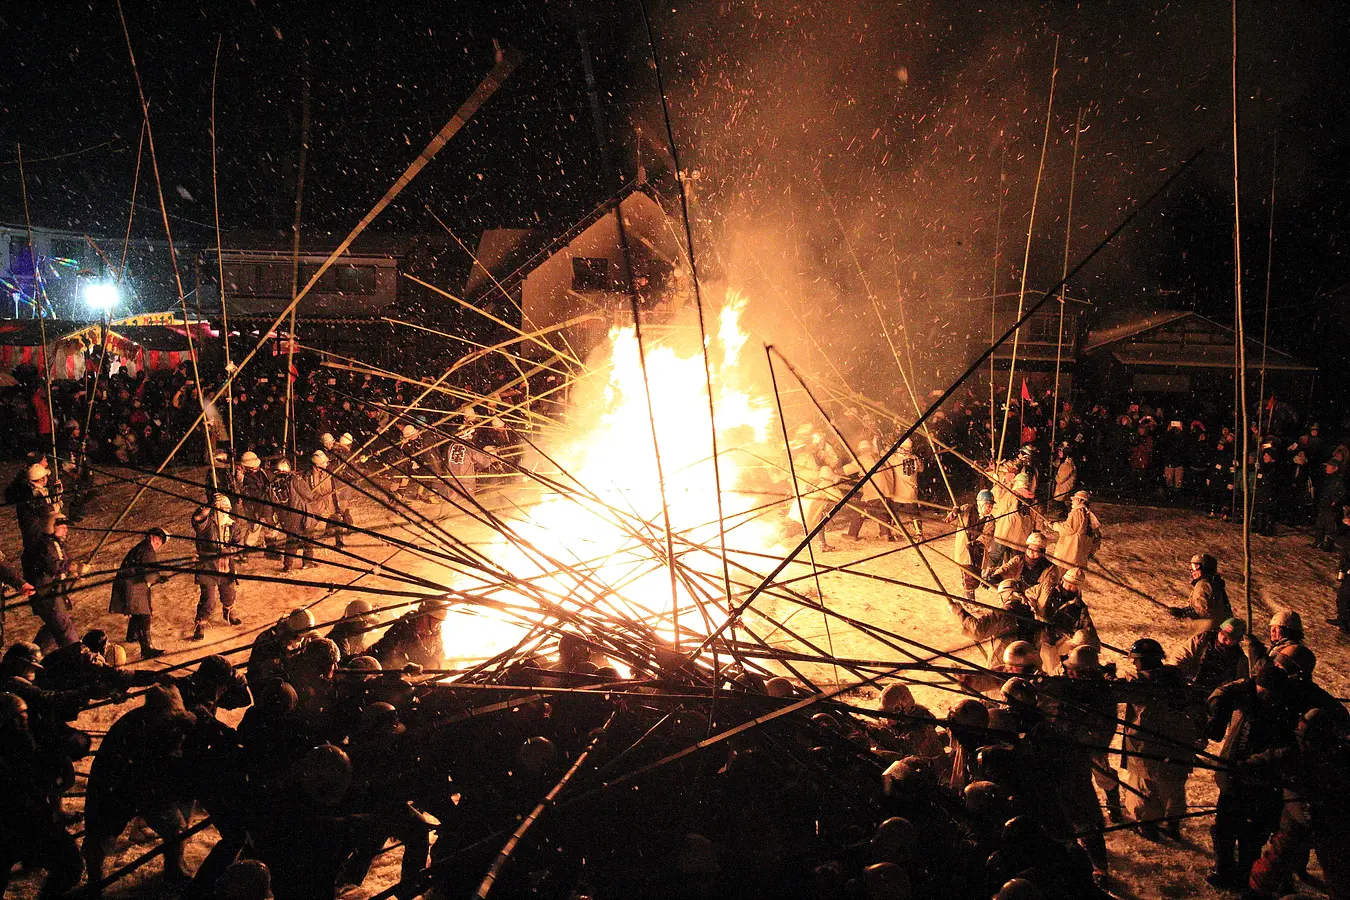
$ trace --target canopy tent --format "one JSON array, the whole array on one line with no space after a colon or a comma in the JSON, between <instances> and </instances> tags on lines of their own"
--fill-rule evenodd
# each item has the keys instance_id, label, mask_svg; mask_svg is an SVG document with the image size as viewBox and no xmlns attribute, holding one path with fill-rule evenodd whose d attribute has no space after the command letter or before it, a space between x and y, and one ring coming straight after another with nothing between
<instances>
[{"instance_id":1,"label":"canopy tent","mask_svg":"<svg viewBox=\"0 0 1350 900\"><path fill-rule=\"evenodd\" d=\"M101 346L104 336L102 323L89 324L58 320L25 319L0 321L0 370L10 372L24 363L45 371L47 354L42 349L42 328L45 324L48 346L52 348L52 377L58 380L74 380L84 377L86 352ZM107 336L109 352L119 357L132 372L170 370L191 358L185 327L193 327L198 335L206 333L201 324L147 324L145 317L132 317L110 323Z\"/></svg>"},{"instance_id":2,"label":"canopy tent","mask_svg":"<svg viewBox=\"0 0 1350 900\"><path fill-rule=\"evenodd\" d=\"M51 375L57 379L78 379L84 374L84 346L79 342L63 337L82 327L77 323L61 320L22 319L0 321L0 371L11 372L25 364L44 372L48 369L48 355L43 346L43 331L45 327L47 346L51 348Z\"/></svg>"}]
</instances>

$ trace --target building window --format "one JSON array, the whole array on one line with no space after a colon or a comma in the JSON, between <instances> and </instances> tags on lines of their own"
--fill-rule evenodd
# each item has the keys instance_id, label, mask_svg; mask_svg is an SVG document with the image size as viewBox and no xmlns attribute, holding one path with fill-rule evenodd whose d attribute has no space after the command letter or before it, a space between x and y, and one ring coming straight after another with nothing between
<instances>
[{"instance_id":1,"label":"building window","mask_svg":"<svg viewBox=\"0 0 1350 900\"><path fill-rule=\"evenodd\" d=\"M579 292L587 292L606 291L610 290L609 260L604 258L590 258L576 257L572 259L573 269L573 277L572 290Z\"/></svg>"},{"instance_id":2,"label":"building window","mask_svg":"<svg viewBox=\"0 0 1350 900\"><path fill-rule=\"evenodd\" d=\"M313 292L321 294L372 295L376 293L377 274L375 266L342 264L335 264L326 271L314 287ZM319 265L310 263L302 266L299 286L303 288L319 269Z\"/></svg>"}]
</instances>

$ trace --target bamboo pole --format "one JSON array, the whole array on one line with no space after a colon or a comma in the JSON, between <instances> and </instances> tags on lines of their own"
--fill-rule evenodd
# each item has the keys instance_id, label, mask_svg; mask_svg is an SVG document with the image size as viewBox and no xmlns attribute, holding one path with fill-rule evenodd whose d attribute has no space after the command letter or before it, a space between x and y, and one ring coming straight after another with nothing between
<instances>
[{"instance_id":1,"label":"bamboo pole","mask_svg":"<svg viewBox=\"0 0 1350 900\"><path fill-rule=\"evenodd\" d=\"M197 420L202 426L207 458L211 473L213 490L218 488L218 483L211 431L206 418L206 404L198 364L196 348L189 319L186 300L169 218L159 171L148 102L141 79L121 1L117 0L119 18L138 92L147 144L161 213L176 290L185 325L184 333L186 337L194 378L195 393L201 413ZM184 439L196 428L196 423L188 429Z\"/></svg>"},{"instance_id":2,"label":"bamboo pole","mask_svg":"<svg viewBox=\"0 0 1350 900\"><path fill-rule=\"evenodd\" d=\"M1273 264L1273 251L1278 154L1278 131L1272 143L1272 161L1270 205L1268 220L1268 244L1263 322L1260 385L1258 401L1265 409L1266 397L1267 353L1269 317ZM1265 427L1270 428L1269 419Z\"/></svg>"},{"instance_id":3,"label":"bamboo pole","mask_svg":"<svg viewBox=\"0 0 1350 900\"><path fill-rule=\"evenodd\" d=\"M1052 116L1055 86L1058 69L1057 61L1060 37L1056 36L1044 132L1027 233L1018 298L1018 318L1021 319L1024 304L1030 252L1034 231L1034 224L1045 161ZM1014 333L1004 414L997 450L994 456L995 465L1002 456L1014 386L1020 335L1019 331ZM1060 286L1064 283L1062 278Z\"/></svg>"},{"instance_id":4,"label":"bamboo pole","mask_svg":"<svg viewBox=\"0 0 1350 900\"><path fill-rule=\"evenodd\" d=\"M46 293L41 287L42 281L39 269L37 248L34 241L26 189L26 181L21 144L16 144L16 149L28 245L34 276L33 299L39 322L40 339L42 343L43 379L46 397L47 413L51 442L51 455L55 467L57 454L56 439L55 411L52 404L51 382L56 346L48 347L43 306L38 300L38 292ZM54 469L52 475L56 488L56 493L60 493L60 481L58 471Z\"/></svg>"},{"instance_id":5,"label":"bamboo pole","mask_svg":"<svg viewBox=\"0 0 1350 900\"><path fill-rule=\"evenodd\" d=\"M218 35L212 73L211 92L210 125L214 229L216 240L218 285L222 320L222 336L225 372L228 376L233 370L230 351L230 334L226 293L226 283L223 266L223 255L218 183L216 114L217 78L222 36ZM235 447L232 382L226 384L227 424L231 448Z\"/></svg>"},{"instance_id":6,"label":"bamboo pole","mask_svg":"<svg viewBox=\"0 0 1350 900\"><path fill-rule=\"evenodd\" d=\"M988 360L1004 342L1014 334L1020 326L1050 300L1061 285L1056 283L1011 325L1008 330L973 361L962 373L893 444L864 475L860 481L846 492L806 539L797 545L741 602L731 616L697 648L699 652L720 635L722 631L754 601L801 552L806 544L861 490L862 484L874 477L889 461L907 438L951 396L968 377ZM1064 281L1069 280L1090 262L1134 220L1142 210L1147 208L1184 172L1190 167L1203 151L1202 147L1186 160L1152 192L1135 206L1070 272Z\"/></svg>"},{"instance_id":7,"label":"bamboo pole","mask_svg":"<svg viewBox=\"0 0 1350 900\"><path fill-rule=\"evenodd\" d=\"M351 230L338 247L333 250L287 307L262 334L258 342L212 397L212 402L217 402L237 376L269 341L269 335L277 329L297 304L301 302L322 276L384 209L389 205L492 95L518 64L520 56L508 50L471 95L385 193ZM146 491L143 486L114 521L113 527L119 526ZM156 476L163 471L188 438L185 433L157 469ZM188 430L188 434L206 419L204 408ZM106 540L101 540L89 557L91 561L101 549Z\"/></svg>"},{"instance_id":8,"label":"bamboo pole","mask_svg":"<svg viewBox=\"0 0 1350 900\"><path fill-rule=\"evenodd\" d=\"M305 174L309 143L310 113L310 86L307 50L302 55L301 113L301 141L297 171L296 191L292 232L292 265L291 292L293 300L297 298L299 286L301 230ZM297 454L298 436L292 424L296 376L293 362L296 343L296 313L297 303L291 302L287 346L286 392L281 446L283 453Z\"/></svg>"},{"instance_id":9,"label":"bamboo pole","mask_svg":"<svg viewBox=\"0 0 1350 900\"><path fill-rule=\"evenodd\" d=\"M1061 284L1059 300L1059 313L1057 347L1054 380L1054 387L1050 445L1052 469L1049 480L1051 500L1054 499L1056 474L1053 468L1054 451L1056 439L1060 405L1059 400L1066 297L1065 299L1066 286ZM1078 158L1079 140L1081 132L1082 108L1080 107L1076 115L1066 224L1062 272L1061 279L1066 275L1069 263L1072 232L1072 219Z\"/></svg>"},{"instance_id":10,"label":"bamboo pole","mask_svg":"<svg viewBox=\"0 0 1350 900\"><path fill-rule=\"evenodd\" d=\"M1236 360L1238 372L1238 421L1242 431L1241 446L1242 531L1243 549L1243 585L1248 633L1251 633L1253 613L1250 520L1250 428L1248 423L1246 350L1241 245L1238 108L1238 31L1237 0L1231 0L1231 119L1234 229L1233 233ZM1256 663L1254 645L1248 644L1247 651L1249 663L1253 668Z\"/></svg>"}]
</instances>

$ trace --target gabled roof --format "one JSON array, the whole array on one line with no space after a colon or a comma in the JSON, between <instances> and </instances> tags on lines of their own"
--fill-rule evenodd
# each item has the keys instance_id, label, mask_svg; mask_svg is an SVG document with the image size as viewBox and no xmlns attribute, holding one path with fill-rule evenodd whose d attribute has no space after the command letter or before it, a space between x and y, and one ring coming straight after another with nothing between
<instances>
[{"instance_id":1,"label":"gabled roof","mask_svg":"<svg viewBox=\"0 0 1350 900\"><path fill-rule=\"evenodd\" d=\"M1110 327L1091 330L1082 347L1084 352L1091 352L1109 344L1125 340L1194 314L1186 311L1166 311L1132 320Z\"/></svg>"},{"instance_id":2,"label":"gabled roof","mask_svg":"<svg viewBox=\"0 0 1350 900\"><path fill-rule=\"evenodd\" d=\"M578 221L569 225L561 223L554 227L548 225L527 229L489 229L484 232L479 243L479 259L492 274L492 278L485 277L481 266L473 265L464 291L467 302L476 303L498 291L498 284L508 292L513 291L538 266L636 193L645 194L660 206L660 201L647 181L635 180L624 185L615 194Z\"/></svg>"},{"instance_id":3,"label":"gabled roof","mask_svg":"<svg viewBox=\"0 0 1350 900\"><path fill-rule=\"evenodd\" d=\"M1090 332L1082 348L1084 355L1109 352L1122 362L1131 365L1156 365L1230 368L1234 365L1235 339L1233 328L1191 311L1163 311ZM1229 340L1221 344L1204 344L1169 346L1163 343L1150 345L1147 339L1157 331L1187 320L1196 320L1205 330L1230 335ZM1315 372L1316 368L1305 364L1291 355L1252 338L1246 339L1248 365L1255 366L1264 358L1269 369Z\"/></svg>"}]
</instances>

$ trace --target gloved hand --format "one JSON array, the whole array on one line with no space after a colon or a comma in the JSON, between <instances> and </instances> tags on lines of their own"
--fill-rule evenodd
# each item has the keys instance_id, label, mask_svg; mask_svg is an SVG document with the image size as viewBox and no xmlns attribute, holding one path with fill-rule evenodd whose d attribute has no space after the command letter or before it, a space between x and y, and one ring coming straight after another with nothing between
<instances>
[{"instance_id":1,"label":"gloved hand","mask_svg":"<svg viewBox=\"0 0 1350 900\"><path fill-rule=\"evenodd\" d=\"M402 667L402 673L406 675L413 676L421 675L425 669L420 664L409 662Z\"/></svg>"}]
</instances>

